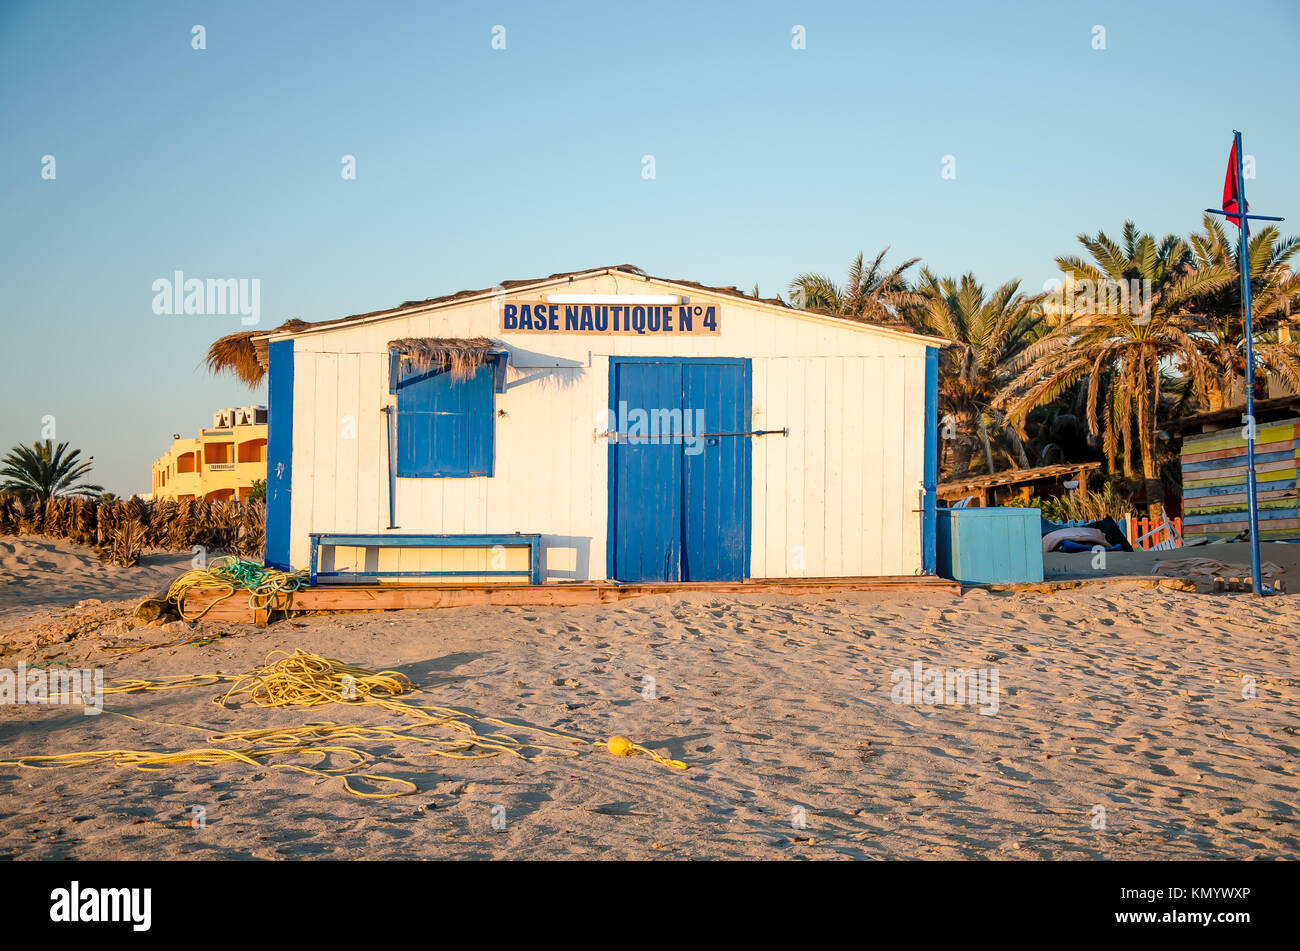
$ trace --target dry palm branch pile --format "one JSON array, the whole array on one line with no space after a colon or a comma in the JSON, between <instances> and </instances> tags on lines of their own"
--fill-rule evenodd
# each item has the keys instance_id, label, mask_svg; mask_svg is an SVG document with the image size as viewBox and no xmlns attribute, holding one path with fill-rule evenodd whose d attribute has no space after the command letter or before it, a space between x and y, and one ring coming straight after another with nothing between
<instances>
[{"instance_id":1,"label":"dry palm branch pile","mask_svg":"<svg viewBox=\"0 0 1300 951\"><path fill-rule=\"evenodd\" d=\"M145 549L191 551L197 546L212 552L222 551L254 558L262 556L265 530L265 505L262 501L242 502L230 500L160 500L147 502L135 496L123 501L60 495L42 502L8 498L0 499L0 535L38 535L70 541L96 549L105 561L126 567L134 566Z\"/></svg>"}]
</instances>

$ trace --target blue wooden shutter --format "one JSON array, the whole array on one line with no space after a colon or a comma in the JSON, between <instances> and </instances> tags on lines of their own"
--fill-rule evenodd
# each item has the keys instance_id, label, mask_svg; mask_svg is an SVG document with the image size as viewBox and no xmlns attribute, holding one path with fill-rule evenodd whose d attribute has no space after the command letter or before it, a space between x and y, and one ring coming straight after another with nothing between
<instances>
[{"instance_id":1,"label":"blue wooden shutter","mask_svg":"<svg viewBox=\"0 0 1300 951\"><path fill-rule=\"evenodd\" d=\"M494 368L492 364L481 367L469 380L453 381L449 373L437 371L417 372L403 362L397 376L397 477L463 477L492 475L494 454Z\"/></svg>"}]
</instances>

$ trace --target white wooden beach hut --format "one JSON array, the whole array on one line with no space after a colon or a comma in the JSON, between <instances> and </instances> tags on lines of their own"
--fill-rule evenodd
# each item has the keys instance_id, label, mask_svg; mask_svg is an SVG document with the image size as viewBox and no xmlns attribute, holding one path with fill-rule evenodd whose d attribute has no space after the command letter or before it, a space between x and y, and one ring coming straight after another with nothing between
<instances>
[{"instance_id":1,"label":"white wooden beach hut","mask_svg":"<svg viewBox=\"0 0 1300 951\"><path fill-rule=\"evenodd\" d=\"M269 372L267 563L285 568L311 567L315 581L709 582L754 579L879 577L934 574L937 338L815 314L726 289L648 276L626 265L513 282L262 336Z\"/></svg>"}]
</instances>

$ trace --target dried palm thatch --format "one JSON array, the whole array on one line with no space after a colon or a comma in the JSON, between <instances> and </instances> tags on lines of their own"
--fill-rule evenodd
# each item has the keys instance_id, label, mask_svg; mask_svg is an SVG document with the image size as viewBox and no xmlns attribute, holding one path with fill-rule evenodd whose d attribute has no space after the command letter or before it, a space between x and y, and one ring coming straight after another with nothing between
<instances>
[{"instance_id":1,"label":"dried palm thatch","mask_svg":"<svg viewBox=\"0 0 1300 951\"><path fill-rule=\"evenodd\" d=\"M177 509L177 501L170 499L162 499L152 503L146 534L146 546L153 548L161 548L168 547L171 525L176 515Z\"/></svg>"},{"instance_id":2,"label":"dried palm thatch","mask_svg":"<svg viewBox=\"0 0 1300 951\"><path fill-rule=\"evenodd\" d=\"M238 537L236 545L236 553L248 558L261 558L265 547L265 505L259 502L245 503L240 506Z\"/></svg>"},{"instance_id":3,"label":"dried palm thatch","mask_svg":"<svg viewBox=\"0 0 1300 951\"><path fill-rule=\"evenodd\" d=\"M469 338L403 338L389 342L389 348L398 351L416 371L422 373L434 370L449 372L452 380L461 381L473 377L479 368L487 364L492 358L492 354L502 349L500 345L485 337Z\"/></svg>"},{"instance_id":4,"label":"dried palm thatch","mask_svg":"<svg viewBox=\"0 0 1300 951\"><path fill-rule=\"evenodd\" d=\"M137 565L143 552L145 537L145 527L138 521L127 519L117 524L108 544L100 548L98 555L103 560L121 567L133 567Z\"/></svg>"},{"instance_id":5,"label":"dried palm thatch","mask_svg":"<svg viewBox=\"0 0 1300 951\"><path fill-rule=\"evenodd\" d=\"M39 535L65 539L100 550L103 560L126 566L135 565L140 552L151 547L192 552L198 545L212 552L220 551L259 559L265 543L265 502L258 501L159 500L147 502L135 496L127 500L59 496L42 503L10 497L0 498L0 535Z\"/></svg>"},{"instance_id":6,"label":"dried palm thatch","mask_svg":"<svg viewBox=\"0 0 1300 951\"><path fill-rule=\"evenodd\" d=\"M132 495L125 504L127 517L139 522L146 527L150 518L151 512L149 504L136 495Z\"/></svg>"},{"instance_id":7,"label":"dried palm thatch","mask_svg":"<svg viewBox=\"0 0 1300 951\"><path fill-rule=\"evenodd\" d=\"M19 500L15 506L15 511L18 531L19 535L32 534L40 534L42 527L42 505L36 501Z\"/></svg>"},{"instance_id":8,"label":"dried palm thatch","mask_svg":"<svg viewBox=\"0 0 1300 951\"><path fill-rule=\"evenodd\" d=\"M205 548L211 548L209 516L210 506L205 499L193 499L190 504L186 535L181 540L182 545L187 541L191 546L199 545Z\"/></svg>"},{"instance_id":9,"label":"dried palm thatch","mask_svg":"<svg viewBox=\"0 0 1300 951\"><path fill-rule=\"evenodd\" d=\"M56 538L66 537L70 498L66 497L54 497L47 500L45 504L43 523L41 527L42 534Z\"/></svg>"},{"instance_id":10,"label":"dried palm thatch","mask_svg":"<svg viewBox=\"0 0 1300 951\"><path fill-rule=\"evenodd\" d=\"M18 535L17 499L10 497L2 497L0 501L0 535Z\"/></svg>"},{"instance_id":11,"label":"dried palm thatch","mask_svg":"<svg viewBox=\"0 0 1300 951\"><path fill-rule=\"evenodd\" d=\"M77 500L76 516L74 522L73 533L70 537L72 541L89 546L93 546L96 540L98 509L103 503L87 498Z\"/></svg>"},{"instance_id":12,"label":"dried palm thatch","mask_svg":"<svg viewBox=\"0 0 1300 951\"><path fill-rule=\"evenodd\" d=\"M114 534L119 519L116 510L116 503L101 501L96 510L95 547L103 548L109 545Z\"/></svg>"},{"instance_id":13,"label":"dried palm thatch","mask_svg":"<svg viewBox=\"0 0 1300 951\"><path fill-rule=\"evenodd\" d=\"M227 500L215 500L209 503L206 515L207 536L208 548L230 552L237 537L238 528L237 515L237 503Z\"/></svg>"},{"instance_id":14,"label":"dried palm thatch","mask_svg":"<svg viewBox=\"0 0 1300 951\"><path fill-rule=\"evenodd\" d=\"M269 333L264 330L233 333L222 337L212 343L207 354L206 365L209 371L214 374L228 372L250 387L258 385L264 377L269 365L267 341L254 341L255 337ZM297 319L291 319L276 327L272 332L287 331L294 332L308 327L310 323Z\"/></svg>"},{"instance_id":15,"label":"dried palm thatch","mask_svg":"<svg viewBox=\"0 0 1300 951\"><path fill-rule=\"evenodd\" d=\"M186 499L174 503L166 523L166 527L160 546L173 550L180 550L187 547L186 543L190 537L192 520L193 500Z\"/></svg>"}]
</instances>

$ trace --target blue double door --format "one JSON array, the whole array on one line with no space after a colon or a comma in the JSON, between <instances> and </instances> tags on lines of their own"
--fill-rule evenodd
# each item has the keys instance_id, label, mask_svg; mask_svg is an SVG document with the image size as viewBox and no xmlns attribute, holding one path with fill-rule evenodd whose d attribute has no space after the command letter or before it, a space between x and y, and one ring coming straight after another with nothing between
<instances>
[{"instance_id":1,"label":"blue double door","mask_svg":"<svg viewBox=\"0 0 1300 951\"><path fill-rule=\"evenodd\" d=\"M629 582L740 581L748 575L750 523L751 454L750 429L751 395L750 360L732 359L611 358L611 430L619 433L610 446L609 570L613 579Z\"/></svg>"}]
</instances>

